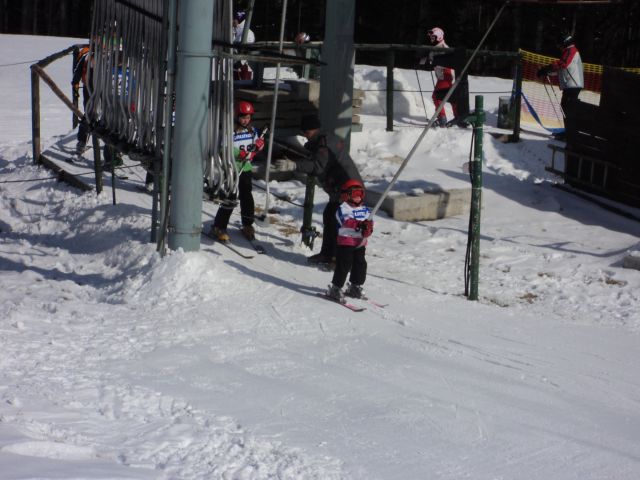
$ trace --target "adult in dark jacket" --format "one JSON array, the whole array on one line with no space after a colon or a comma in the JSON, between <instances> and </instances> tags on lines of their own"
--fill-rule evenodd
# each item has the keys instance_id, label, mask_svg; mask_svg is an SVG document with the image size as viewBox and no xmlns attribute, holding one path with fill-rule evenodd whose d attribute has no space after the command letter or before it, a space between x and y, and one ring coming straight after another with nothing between
<instances>
[{"instance_id":1,"label":"adult in dark jacket","mask_svg":"<svg viewBox=\"0 0 640 480\"><path fill-rule=\"evenodd\" d=\"M329 200L323 212L323 226L322 245L319 253L308 258L309 263L333 263L335 260L337 240L337 229L336 212L340 204L341 187L348 179L362 180L356 166L349 154L343 150L337 153L330 147L326 134L322 132L319 118L315 115L307 115L302 118L300 127L303 135L308 141L303 147L310 152L309 158L297 161L286 159L276 160L274 166L277 171L296 171L317 177L319 183L328 195Z\"/></svg>"}]
</instances>

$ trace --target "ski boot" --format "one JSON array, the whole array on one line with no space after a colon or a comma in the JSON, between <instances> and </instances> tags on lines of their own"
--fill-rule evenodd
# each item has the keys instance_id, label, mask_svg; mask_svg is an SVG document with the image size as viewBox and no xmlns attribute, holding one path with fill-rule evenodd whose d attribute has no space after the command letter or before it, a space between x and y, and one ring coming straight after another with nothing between
<instances>
[{"instance_id":1,"label":"ski boot","mask_svg":"<svg viewBox=\"0 0 640 480\"><path fill-rule=\"evenodd\" d=\"M213 226L211 230L210 234L219 241L222 242L226 242L230 241L230 238L225 229Z\"/></svg>"},{"instance_id":2,"label":"ski boot","mask_svg":"<svg viewBox=\"0 0 640 480\"><path fill-rule=\"evenodd\" d=\"M249 241L251 241L255 240L255 230L253 226L251 225L245 225L241 227L241 232L245 238Z\"/></svg>"},{"instance_id":3,"label":"ski boot","mask_svg":"<svg viewBox=\"0 0 640 480\"><path fill-rule=\"evenodd\" d=\"M447 120L446 116L441 116L436 119L432 126L435 127L446 128L447 126Z\"/></svg>"},{"instance_id":4,"label":"ski boot","mask_svg":"<svg viewBox=\"0 0 640 480\"><path fill-rule=\"evenodd\" d=\"M327 291L325 293L326 296L340 303L345 303L345 297L341 287L338 286L331 283L328 287Z\"/></svg>"},{"instance_id":5,"label":"ski boot","mask_svg":"<svg viewBox=\"0 0 640 480\"><path fill-rule=\"evenodd\" d=\"M366 300L367 298L364 294L362 285L358 285L350 283L344 294L345 296L353 298L358 299Z\"/></svg>"},{"instance_id":6,"label":"ski boot","mask_svg":"<svg viewBox=\"0 0 640 480\"><path fill-rule=\"evenodd\" d=\"M87 148L86 146L86 142L80 141L78 141L75 148L75 154L76 156L80 156L85 152Z\"/></svg>"}]
</instances>

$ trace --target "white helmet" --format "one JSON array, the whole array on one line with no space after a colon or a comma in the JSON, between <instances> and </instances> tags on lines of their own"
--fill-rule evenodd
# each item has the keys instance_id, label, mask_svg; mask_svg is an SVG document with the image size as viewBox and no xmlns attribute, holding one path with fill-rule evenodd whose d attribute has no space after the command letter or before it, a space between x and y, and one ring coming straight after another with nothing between
<instances>
[{"instance_id":1,"label":"white helmet","mask_svg":"<svg viewBox=\"0 0 640 480\"><path fill-rule=\"evenodd\" d=\"M298 44L302 44L310 41L310 36L305 32L299 32L296 36L295 38L295 42Z\"/></svg>"},{"instance_id":2,"label":"white helmet","mask_svg":"<svg viewBox=\"0 0 640 480\"><path fill-rule=\"evenodd\" d=\"M444 32L441 28L437 27L435 27L428 31L428 35L432 43L439 43L443 41L444 39Z\"/></svg>"}]
</instances>

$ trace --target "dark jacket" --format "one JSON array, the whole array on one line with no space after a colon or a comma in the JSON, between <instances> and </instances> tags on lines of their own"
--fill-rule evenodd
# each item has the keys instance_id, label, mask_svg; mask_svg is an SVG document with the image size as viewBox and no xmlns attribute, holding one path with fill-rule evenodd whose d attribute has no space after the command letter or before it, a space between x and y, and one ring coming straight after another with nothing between
<instances>
[{"instance_id":1,"label":"dark jacket","mask_svg":"<svg viewBox=\"0 0 640 480\"><path fill-rule=\"evenodd\" d=\"M308 150L311 154L310 158L302 160L297 162L297 171L316 176L320 184L329 197L329 202L339 202L340 194L340 188L347 180L352 179L363 181L354 162L348 153L343 151L337 156L328 145L326 134L319 134L305 144L304 148Z\"/></svg>"}]
</instances>

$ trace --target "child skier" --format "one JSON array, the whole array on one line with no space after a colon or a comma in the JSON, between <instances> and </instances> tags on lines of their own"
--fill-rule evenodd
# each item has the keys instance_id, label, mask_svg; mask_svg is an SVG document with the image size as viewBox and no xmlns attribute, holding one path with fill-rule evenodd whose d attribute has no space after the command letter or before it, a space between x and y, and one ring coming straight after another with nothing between
<instances>
[{"instance_id":1,"label":"child skier","mask_svg":"<svg viewBox=\"0 0 640 480\"><path fill-rule=\"evenodd\" d=\"M356 298L365 298L362 289L366 279L367 263L365 258L367 239L373 232L373 222L370 218L371 210L364 204L365 190L363 184L358 180L350 179L341 186L341 203L336 213L338 228L337 237L336 266L332 281L326 293L327 296L341 303L345 302L344 295ZM346 291L341 291L349 274L350 283Z\"/></svg>"},{"instance_id":2,"label":"child skier","mask_svg":"<svg viewBox=\"0 0 640 480\"><path fill-rule=\"evenodd\" d=\"M433 51L428 57L430 66L429 69L433 69L437 80L434 86L434 90L432 95L432 99L437 110L440 105L454 83L455 77L455 70L449 67L439 65L435 64ZM444 36L444 32L440 27L435 27L428 31L429 39L433 47L444 48L451 48L445 43ZM439 113L437 121L434 126L447 127L447 117L444 107ZM457 109L457 105L454 99L450 97L450 102L454 116L458 117Z\"/></svg>"},{"instance_id":3,"label":"child skier","mask_svg":"<svg viewBox=\"0 0 640 480\"><path fill-rule=\"evenodd\" d=\"M252 116L255 112L252 103L245 101L238 101L235 107L235 121L233 137L233 150L236 163L239 173L238 194L234 193L222 203L216 215L211 232L214 237L223 242L229 241L230 237L227 233L227 227L231 214L237 203L236 198L239 197L241 211L242 233L250 242L255 239L254 221L255 205L252 193L252 161L257 153L264 148L265 143L258 130L251 124Z\"/></svg>"}]
</instances>

